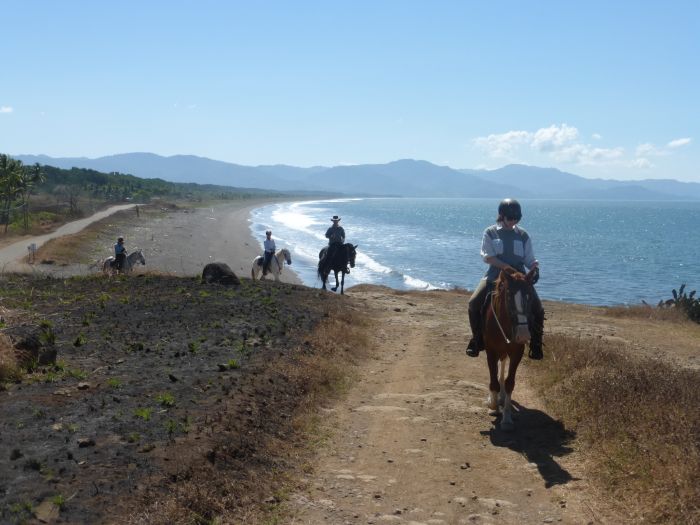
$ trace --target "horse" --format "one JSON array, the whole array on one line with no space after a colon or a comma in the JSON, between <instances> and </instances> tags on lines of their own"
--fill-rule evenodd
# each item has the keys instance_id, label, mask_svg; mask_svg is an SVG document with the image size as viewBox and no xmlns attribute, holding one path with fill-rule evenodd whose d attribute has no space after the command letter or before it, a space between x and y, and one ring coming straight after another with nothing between
<instances>
[{"instance_id":1,"label":"horse","mask_svg":"<svg viewBox=\"0 0 700 525\"><path fill-rule=\"evenodd\" d=\"M530 314L530 300L534 292L533 284L537 279L537 269L533 268L527 275L510 268L501 271L492 291L486 301L482 318L482 330L490 377L488 407L497 414L502 405L501 429L508 432L515 428L512 418L512 406L511 397L514 389L516 372L524 353L525 344L529 342L531 337L528 322ZM508 374L505 378L506 360L508 360ZM500 375L498 368L500 362Z\"/></svg>"},{"instance_id":2,"label":"horse","mask_svg":"<svg viewBox=\"0 0 700 525\"><path fill-rule=\"evenodd\" d=\"M146 261L141 249L137 249L126 256L122 272L122 273L127 274L131 272L136 264L146 265ZM110 276L117 272L115 264L116 260L114 256L109 256L104 261L102 265L102 270L104 274Z\"/></svg>"},{"instance_id":3,"label":"horse","mask_svg":"<svg viewBox=\"0 0 700 525\"><path fill-rule=\"evenodd\" d=\"M342 271L342 279L340 283L340 293L344 295L344 281L346 273L349 273L348 264L351 268L355 268L356 249L358 245L354 245L350 243L345 243L334 250L330 260L326 257L329 247L324 247L319 253L319 260L317 273L323 284L322 289L326 290L326 285L330 271L334 271L336 285L330 289L335 292L339 286L338 273Z\"/></svg>"},{"instance_id":4,"label":"horse","mask_svg":"<svg viewBox=\"0 0 700 525\"><path fill-rule=\"evenodd\" d=\"M291 255L288 249L284 248L277 251L275 255L271 258L268 272L272 274L275 280L278 281L283 268L284 263L291 265L292 263ZM263 256L258 256L252 261L251 276L252 280L256 280L260 275L262 272Z\"/></svg>"}]
</instances>

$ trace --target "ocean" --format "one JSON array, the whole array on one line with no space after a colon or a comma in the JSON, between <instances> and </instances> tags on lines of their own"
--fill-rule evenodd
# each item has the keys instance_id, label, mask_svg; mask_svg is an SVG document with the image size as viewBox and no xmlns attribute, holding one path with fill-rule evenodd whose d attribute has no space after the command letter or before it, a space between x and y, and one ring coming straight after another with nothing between
<instances>
[{"instance_id":1,"label":"ocean","mask_svg":"<svg viewBox=\"0 0 700 525\"><path fill-rule=\"evenodd\" d=\"M672 290L683 284L690 290L700 286L700 202L651 202L522 200L523 218L520 224L531 236L541 275L537 290L543 299L594 305L640 304L642 300L652 304L672 296ZM487 268L479 254L483 230L495 222L498 201L493 199L433 198L361 198L279 203L255 209L251 215L251 230L262 246L265 229L272 229L278 249L285 246L292 251L293 269L307 286L321 287L316 272L319 250L326 245L325 231L331 225L330 216L339 215L346 234L346 241L359 245L356 266L346 278L346 287L361 283L378 284L401 290L473 289Z\"/></svg>"}]
</instances>

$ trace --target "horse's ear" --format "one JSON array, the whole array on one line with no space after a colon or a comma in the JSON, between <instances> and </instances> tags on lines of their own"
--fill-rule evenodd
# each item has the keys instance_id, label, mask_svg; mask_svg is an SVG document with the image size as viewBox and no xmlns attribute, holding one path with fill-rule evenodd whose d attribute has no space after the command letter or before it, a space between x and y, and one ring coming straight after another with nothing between
<instances>
[{"instance_id":1,"label":"horse's ear","mask_svg":"<svg viewBox=\"0 0 700 525\"><path fill-rule=\"evenodd\" d=\"M352 246L356 249L359 245L359 244L356 245Z\"/></svg>"}]
</instances>

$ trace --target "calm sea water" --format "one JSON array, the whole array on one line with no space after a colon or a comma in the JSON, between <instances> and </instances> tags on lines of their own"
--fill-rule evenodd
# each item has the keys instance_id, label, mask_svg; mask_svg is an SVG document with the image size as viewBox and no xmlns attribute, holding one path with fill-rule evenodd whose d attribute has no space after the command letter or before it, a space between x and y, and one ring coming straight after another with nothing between
<instances>
[{"instance_id":1,"label":"calm sea water","mask_svg":"<svg viewBox=\"0 0 700 525\"><path fill-rule=\"evenodd\" d=\"M686 282L690 290L700 286L698 263L700 256L700 202L616 202L524 200L522 225L531 235L536 256L540 262L541 278L537 287L541 298L596 305L639 304L641 299L654 304L671 296L671 290ZM479 254L483 230L494 222L498 202L491 199L439 199L377 198L285 203L271 205L253 210L250 228L262 244L265 229L271 228L278 247L286 247L292 250L293 268L307 286L321 286L316 274L318 251L327 243L324 235L333 214L341 215L347 241L358 245L357 266L346 279L346 286L362 283L382 284L396 289L450 289L456 287L473 289L487 268Z\"/></svg>"}]
</instances>

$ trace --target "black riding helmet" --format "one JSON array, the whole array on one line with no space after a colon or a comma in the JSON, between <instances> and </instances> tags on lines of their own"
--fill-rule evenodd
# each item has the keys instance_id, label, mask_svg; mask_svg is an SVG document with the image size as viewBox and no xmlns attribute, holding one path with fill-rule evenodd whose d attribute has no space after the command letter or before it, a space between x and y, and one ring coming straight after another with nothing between
<instances>
[{"instance_id":1,"label":"black riding helmet","mask_svg":"<svg viewBox=\"0 0 700 525\"><path fill-rule=\"evenodd\" d=\"M522 212L520 204L517 200L508 198L501 201L498 208L498 213L500 218L508 217L514 219L520 220L522 217Z\"/></svg>"}]
</instances>

